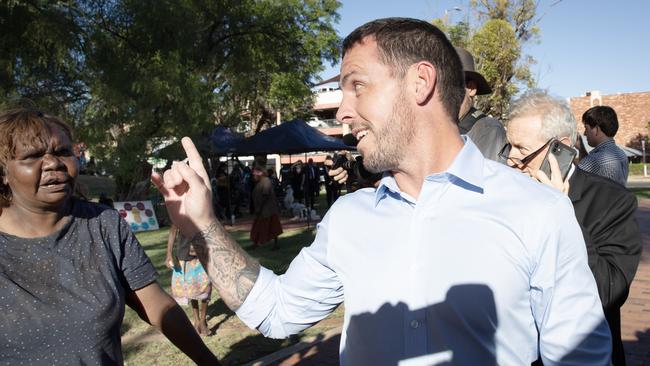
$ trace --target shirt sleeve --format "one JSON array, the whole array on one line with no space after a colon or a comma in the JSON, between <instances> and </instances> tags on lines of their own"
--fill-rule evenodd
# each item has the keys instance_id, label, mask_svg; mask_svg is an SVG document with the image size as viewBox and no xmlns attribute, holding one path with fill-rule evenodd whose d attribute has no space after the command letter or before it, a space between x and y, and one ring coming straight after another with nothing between
<instances>
[{"instance_id":1,"label":"shirt sleeve","mask_svg":"<svg viewBox=\"0 0 650 366\"><path fill-rule=\"evenodd\" d=\"M567 198L563 197L554 204L547 215L546 224L540 226L541 244L536 255L536 266L531 277L531 302L532 310L539 332L539 345L541 357L544 365L609 365L611 349L611 335L603 313L594 278L588 266L585 243L570 202Z\"/></svg>"},{"instance_id":2,"label":"shirt sleeve","mask_svg":"<svg viewBox=\"0 0 650 366\"><path fill-rule=\"evenodd\" d=\"M119 260L119 265L127 285L130 290L137 290L142 288L156 280L157 273L149 258L124 219L118 216L119 222L117 226L119 243L121 256L117 257Z\"/></svg>"},{"instance_id":3,"label":"shirt sleeve","mask_svg":"<svg viewBox=\"0 0 650 366\"><path fill-rule=\"evenodd\" d=\"M604 176L599 170L600 163L597 158L598 152L593 150L589 153L577 164L579 168L596 175Z\"/></svg>"},{"instance_id":4,"label":"shirt sleeve","mask_svg":"<svg viewBox=\"0 0 650 366\"><path fill-rule=\"evenodd\" d=\"M285 338L309 327L329 315L343 300L343 287L336 273L330 266L327 260L327 247L328 214L319 225L315 240L310 247L304 248L291 263L289 268L284 275L278 276L266 268L261 268L259 277L245 301L236 312L239 318L249 327L258 329L265 336L273 338Z\"/></svg>"}]
</instances>

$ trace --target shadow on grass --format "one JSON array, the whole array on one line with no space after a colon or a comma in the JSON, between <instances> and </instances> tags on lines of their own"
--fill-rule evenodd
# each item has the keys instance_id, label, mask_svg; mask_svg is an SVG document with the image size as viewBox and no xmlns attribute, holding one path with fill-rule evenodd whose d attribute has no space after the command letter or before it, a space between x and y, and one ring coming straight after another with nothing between
<instances>
[{"instance_id":1,"label":"shadow on grass","mask_svg":"<svg viewBox=\"0 0 650 366\"><path fill-rule=\"evenodd\" d=\"M230 347L231 351L221 360L222 364L227 366L232 365L239 365L263 357L279 350L297 343L301 340L299 336L295 336L285 339L273 339L267 338L260 334L252 336L249 336L234 344Z\"/></svg>"},{"instance_id":2,"label":"shadow on grass","mask_svg":"<svg viewBox=\"0 0 650 366\"><path fill-rule=\"evenodd\" d=\"M294 353L278 360L269 362L268 366L281 366L285 360L291 359L290 364L309 366L307 365L338 365L339 358L340 334L337 335L325 340L325 334L320 334L305 346L300 347L301 349Z\"/></svg>"},{"instance_id":3,"label":"shadow on grass","mask_svg":"<svg viewBox=\"0 0 650 366\"><path fill-rule=\"evenodd\" d=\"M207 310L207 317L210 318L216 317L220 315L225 314L225 316L219 322L214 325L208 330L211 332L209 333L215 335L219 327L229 319L235 315L235 313L229 309L223 301L223 300L219 298L215 301L209 304Z\"/></svg>"},{"instance_id":4,"label":"shadow on grass","mask_svg":"<svg viewBox=\"0 0 650 366\"><path fill-rule=\"evenodd\" d=\"M129 331L132 327L130 323L124 322L123 322L120 329L120 335L122 336Z\"/></svg>"},{"instance_id":5,"label":"shadow on grass","mask_svg":"<svg viewBox=\"0 0 650 366\"><path fill-rule=\"evenodd\" d=\"M123 360L127 360L131 358L135 355L142 351L146 348L146 344L142 343L131 343L127 345L123 345L122 350Z\"/></svg>"}]
</instances>

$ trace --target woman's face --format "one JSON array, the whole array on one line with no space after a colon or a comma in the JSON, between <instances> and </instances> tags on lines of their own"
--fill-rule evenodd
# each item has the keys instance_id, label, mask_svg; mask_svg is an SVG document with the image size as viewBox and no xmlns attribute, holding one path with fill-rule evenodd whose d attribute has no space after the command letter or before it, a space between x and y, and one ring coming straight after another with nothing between
<instances>
[{"instance_id":1,"label":"woman's face","mask_svg":"<svg viewBox=\"0 0 650 366\"><path fill-rule=\"evenodd\" d=\"M60 208L72 196L75 180L78 174L78 162L74 155L70 139L58 126L53 126L51 135L45 138L45 145L38 141L25 141L16 145L15 150L15 157L7 162L6 179L12 193L11 206L18 205L32 209L45 209Z\"/></svg>"}]
</instances>

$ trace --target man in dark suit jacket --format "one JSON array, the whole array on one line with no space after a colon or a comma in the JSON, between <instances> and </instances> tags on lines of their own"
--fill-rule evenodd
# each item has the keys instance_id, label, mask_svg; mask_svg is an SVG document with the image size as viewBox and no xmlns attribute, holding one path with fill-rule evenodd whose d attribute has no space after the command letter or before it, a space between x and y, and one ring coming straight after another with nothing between
<instances>
[{"instance_id":1,"label":"man in dark suit jacket","mask_svg":"<svg viewBox=\"0 0 650 366\"><path fill-rule=\"evenodd\" d=\"M596 280L605 315L611 330L613 344L612 361L614 365L625 365L625 357L621 338L620 321L620 308L625 302L640 259L641 243L639 231L635 216L637 205L636 197L623 186L611 180L583 171L572 164L566 180L562 180L562 175L553 154L547 156L552 169L550 178L539 169L546 158L551 139L555 139L572 147L577 137L577 124L570 109L565 103L538 92L525 95L512 106L507 133L510 149L503 152L507 159L508 164L523 171L541 182L554 187L566 193L573 204L577 220L581 227L587 248L588 262Z\"/></svg>"},{"instance_id":2,"label":"man in dark suit jacket","mask_svg":"<svg viewBox=\"0 0 650 366\"><path fill-rule=\"evenodd\" d=\"M577 168L570 178L568 195L573 204L577 220L581 226L584 238L587 246L589 265L595 277L604 311L612 333L613 348L612 359L615 365L625 365L625 359L621 335L620 309L626 300L630 286L640 259L642 245L635 216L637 200L634 194L613 181Z\"/></svg>"}]
</instances>

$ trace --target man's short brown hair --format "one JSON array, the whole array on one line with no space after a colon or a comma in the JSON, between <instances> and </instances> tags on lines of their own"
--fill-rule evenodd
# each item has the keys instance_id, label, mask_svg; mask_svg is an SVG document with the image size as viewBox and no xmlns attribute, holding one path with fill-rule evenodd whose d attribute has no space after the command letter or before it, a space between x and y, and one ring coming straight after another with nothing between
<instances>
[{"instance_id":1,"label":"man's short brown hair","mask_svg":"<svg viewBox=\"0 0 650 366\"><path fill-rule=\"evenodd\" d=\"M582 116L582 122L592 127L598 126L605 135L609 137L615 137L619 127L617 115L614 109L608 106L594 106L586 111Z\"/></svg>"}]
</instances>

